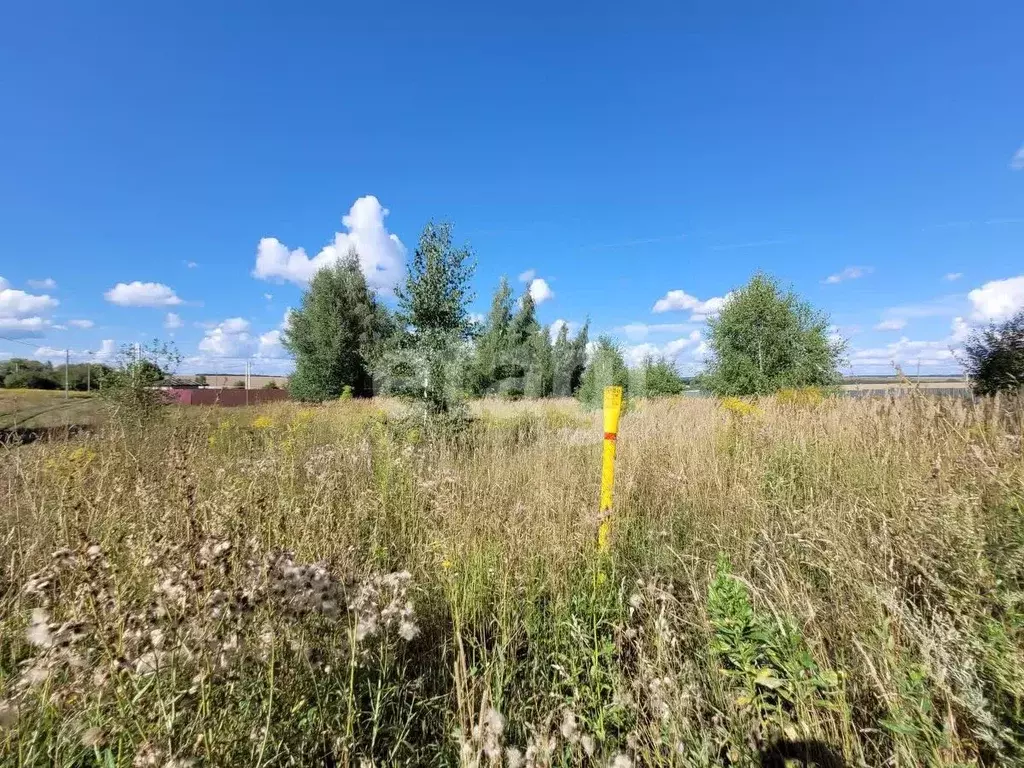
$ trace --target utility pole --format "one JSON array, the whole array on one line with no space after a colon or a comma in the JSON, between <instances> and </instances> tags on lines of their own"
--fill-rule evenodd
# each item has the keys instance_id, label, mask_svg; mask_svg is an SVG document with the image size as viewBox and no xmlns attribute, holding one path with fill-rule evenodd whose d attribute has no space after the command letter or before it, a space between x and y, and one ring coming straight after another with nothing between
<instances>
[{"instance_id":1,"label":"utility pole","mask_svg":"<svg viewBox=\"0 0 1024 768\"><path fill-rule=\"evenodd\" d=\"M245 367L245 379L246 401L246 405L249 406L249 397L250 375L250 364L248 360L246 360Z\"/></svg>"},{"instance_id":2,"label":"utility pole","mask_svg":"<svg viewBox=\"0 0 1024 768\"><path fill-rule=\"evenodd\" d=\"M65 353L65 399L69 399L69 349L66 348Z\"/></svg>"},{"instance_id":3,"label":"utility pole","mask_svg":"<svg viewBox=\"0 0 1024 768\"><path fill-rule=\"evenodd\" d=\"M91 392L91 360L87 364L87 393Z\"/></svg>"}]
</instances>

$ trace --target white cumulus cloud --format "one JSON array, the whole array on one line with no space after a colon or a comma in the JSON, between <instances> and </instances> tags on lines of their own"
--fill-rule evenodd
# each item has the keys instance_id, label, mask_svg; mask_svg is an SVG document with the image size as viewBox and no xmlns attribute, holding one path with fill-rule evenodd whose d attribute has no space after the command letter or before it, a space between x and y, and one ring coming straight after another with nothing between
<instances>
[{"instance_id":1,"label":"white cumulus cloud","mask_svg":"<svg viewBox=\"0 0 1024 768\"><path fill-rule=\"evenodd\" d=\"M960 272L951 272L944 275L944 280L951 282L958 280L964 275Z\"/></svg>"},{"instance_id":2,"label":"white cumulus cloud","mask_svg":"<svg viewBox=\"0 0 1024 768\"><path fill-rule=\"evenodd\" d=\"M82 329L89 329L95 326L94 321L87 319L73 319L68 322L70 326Z\"/></svg>"},{"instance_id":3,"label":"white cumulus cloud","mask_svg":"<svg viewBox=\"0 0 1024 768\"><path fill-rule=\"evenodd\" d=\"M117 349L113 339L104 339L97 350L68 350L71 361L76 362L110 362L116 357ZM63 363L65 359L65 349L48 346L41 346L35 350L32 356L36 359Z\"/></svg>"},{"instance_id":4,"label":"white cumulus cloud","mask_svg":"<svg viewBox=\"0 0 1024 768\"><path fill-rule=\"evenodd\" d=\"M164 322L164 328L168 330L174 330L182 327L183 323L179 315L175 313L167 313Z\"/></svg>"},{"instance_id":5,"label":"white cumulus cloud","mask_svg":"<svg viewBox=\"0 0 1024 768\"><path fill-rule=\"evenodd\" d=\"M0 317L0 333L16 338L34 337L42 335L51 325L49 321L41 317L34 317L17 318L11 317Z\"/></svg>"},{"instance_id":6,"label":"white cumulus cloud","mask_svg":"<svg viewBox=\"0 0 1024 768\"><path fill-rule=\"evenodd\" d=\"M0 317L16 318L48 312L59 304L57 300L45 295L33 295L20 290L6 288L0 291Z\"/></svg>"},{"instance_id":7,"label":"white cumulus cloud","mask_svg":"<svg viewBox=\"0 0 1024 768\"><path fill-rule=\"evenodd\" d=\"M521 282L527 283L533 280L536 275L536 270L531 268L526 270L519 274L518 279Z\"/></svg>"},{"instance_id":8,"label":"white cumulus cloud","mask_svg":"<svg viewBox=\"0 0 1024 768\"><path fill-rule=\"evenodd\" d=\"M869 274L874 270L870 267L852 266L846 268L840 272L828 276L823 282L827 284L836 284L848 280L857 279Z\"/></svg>"},{"instance_id":9,"label":"white cumulus cloud","mask_svg":"<svg viewBox=\"0 0 1024 768\"><path fill-rule=\"evenodd\" d=\"M208 330L198 344L199 350L207 355L225 357L248 357L254 352L254 340L250 332L250 322L240 317L226 319Z\"/></svg>"},{"instance_id":10,"label":"white cumulus cloud","mask_svg":"<svg viewBox=\"0 0 1024 768\"><path fill-rule=\"evenodd\" d=\"M662 313L670 311L688 311L692 313L690 318L691 322L700 322L711 316L718 314L731 297L731 292L722 297L713 297L703 301L681 290L671 290L654 304L652 311L656 313Z\"/></svg>"},{"instance_id":11,"label":"white cumulus cloud","mask_svg":"<svg viewBox=\"0 0 1024 768\"><path fill-rule=\"evenodd\" d=\"M906 320L899 318L885 319L874 326L874 330L885 331L895 331L902 330L906 325Z\"/></svg>"},{"instance_id":12,"label":"white cumulus cloud","mask_svg":"<svg viewBox=\"0 0 1024 768\"><path fill-rule=\"evenodd\" d=\"M623 353L627 365L634 367L642 363L645 358L650 357L658 358L662 357L674 361L687 349L697 350L702 343L701 331L693 330L689 335L672 340L664 344L660 345L649 342L625 347Z\"/></svg>"},{"instance_id":13,"label":"white cumulus cloud","mask_svg":"<svg viewBox=\"0 0 1024 768\"><path fill-rule=\"evenodd\" d=\"M260 335L258 340L257 357L268 358L283 358L288 357L288 353L284 348L282 342L282 331L279 329L275 329Z\"/></svg>"},{"instance_id":14,"label":"white cumulus cloud","mask_svg":"<svg viewBox=\"0 0 1024 768\"><path fill-rule=\"evenodd\" d=\"M21 290L9 288L9 283L0 276L0 332L12 337L32 337L41 335L53 325L46 315L60 303L47 295L33 295Z\"/></svg>"},{"instance_id":15,"label":"white cumulus cloud","mask_svg":"<svg viewBox=\"0 0 1024 768\"><path fill-rule=\"evenodd\" d=\"M198 346L199 352L209 358L225 357L234 358L255 358L282 359L289 356L282 344L282 335L289 325L291 310L290 306L285 312L282 321L278 327L261 334L253 333L250 321L240 317L230 318L216 324L208 325L205 333ZM189 359L194 362L206 359L200 356Z\"/></svg>"},{"instance_id":16,"label":"white cumulus cloud","mask_svg":"<svg viewBox=\"0 0 1024 768\"><path fill-rule=\"evenodd\" d=\"M554 293L547 282L542 278L533 278L529 285L529 292L536 305L538 305L554 297Z\"/></svg>"},{"instance_id":17,"label":"white cumulus cloud","mask_svg":"<svg viewBox=\"0 0 1024 768\"><path fill-rule=\"evenodd\" d=\"M549 329L550 337L552 341L556 340L563 326L566 328L568 337L571 339L581 329L581 324L574 321L569 321L562 318L558 318L551 324Z\"/></svg>"},{"instance_id":18,"label":"white cumulus cloud","mask_svg":"<svg viewBox=\"0 0 1024 768\"><path fill-rule=\"evenodd\" d=\"M1024 145L1018 149L1011 159L1010 165L1011 169L1019 171L1024 169Z\"/></svg>"},{"instance_id":19,"label":"white cumulus cloud","mask_svg":"<svg viewBox=\"0 0 1024 768\"><path fill-rule=\"evenodd\" d=\"M290 281L299 285L306 285L316 272L344 257L353 249L357 252L362 270L370 287L385 293L391 293L401 277L405 259L406 249L397 236L388 232L383 222L389 212L373 195L367 195L356 200L342 222L348 232L336 232L333 242L325 247L311 259L302 248L291 250L276 238L267 236L259 241L253 276L261 279Z\"/></svg>"},{"instance_id":20,"label":"white cumulus cloud","mask_svg":"<svg viewBox=\"0 0 1024 768\"><path fill-rule=\"evenodd\" d=\"M183 303L172 288L162 283L134 281L130 283L118 283L103 295L107 301L121 306L142 307L157 307L178 305Z\"/></svg>"},{"instance_id":21,"label":"white cumulus cloud","mask_svg":"<svg viewBox=\"0 0 1024 768\"><path fill-rule=\"evenodd\" d=\"M1007 319L1020 310L1024 308L1024 275L1014 277L1002 280L991 281L976 289L969 291L968 298L973 308L972 318L980 322L999 322Z\"/></svg>"},{"instance_id":22,"label":"white cumulus cloud","mask_svg":"<svg viewBox=\"0 0 1024 768\"><path fill-rule=\"evenodd\" d=\"M38 290L54 290L58 287L56 281L50 277L42 279L31 279L26 282L31 287Z\"/></svg>"}]
</instances>

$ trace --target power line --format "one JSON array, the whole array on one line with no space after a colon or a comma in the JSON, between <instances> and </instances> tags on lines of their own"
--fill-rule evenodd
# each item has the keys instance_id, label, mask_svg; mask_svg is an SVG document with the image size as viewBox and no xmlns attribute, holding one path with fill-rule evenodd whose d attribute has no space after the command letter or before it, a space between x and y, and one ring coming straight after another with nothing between
<instances>
[{"instance_id":1,"label":"power line","mask_svg":"<svg viewBox=\"0 0 1024 768\"><path fill-rule=\"evenodd\" d=\"M15 339L4 336L0 336L0 339L13 343L20 344L27 347L34 349L39 349L38 345L29 343L18 339Z\"/></svg>"}]
</instances>

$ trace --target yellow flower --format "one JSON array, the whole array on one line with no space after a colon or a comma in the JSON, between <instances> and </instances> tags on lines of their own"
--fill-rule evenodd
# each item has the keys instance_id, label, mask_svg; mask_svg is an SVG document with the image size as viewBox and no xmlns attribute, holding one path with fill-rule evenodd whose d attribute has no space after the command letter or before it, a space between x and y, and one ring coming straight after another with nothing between
<instances>
[{"instance_id":1,"label":"yellow flower","mask_svg":"<svg viewBox=\"0 0 1024 768\"><path fill-rule=\"evenodd\" d=\"M760 408L752 403L745 401L735 397L726 397L721 402L722 407L728 412L738 417L757 416L761 415L763 412Z\"/></svg>"},{"instance_id":2,"label":"yellow flower","mask_svg":"<svg viewBox=\"0 0 1024 768\"><path fill-rule=\"evenodd\" d=\"M259 415L252 423L252 428L259 430L270 429L274 424L273 420L268 416L264 415Z\"/></svg>"},{"instance_id":3,"label":"yellow flower","mask_svg":"<svg viewBox=\"0 0 1024 768\"><path fill-rule=\"evenodd\" d=\"M448 559L444 559L441 563L442 568L446 570L450 570L453 566L453 562Z\"/></svg>"},{"instance_id":4,"label":"yellow flower","mask_svg":"<svg viewBox=\"0 0 1024 768\"><path fill-rule=\"evenodd\" d=\"M822 402L824 398L822 391L816 387L804 387L800 388L789 388L781 390L777 393L776 399L779 404L789 406L800 408L800 407L813 408Z\"/></svg>"},{"instance_id":5,"label":"yellow flower","mask_svg":"<svg viewBox=\"0 0 1024 768\"><path fill-rule=\"evenodd\" d=\"M295 422L298 424L304 424L312 422L316 414L316 410L309 408L305 408L298 411L295 417Z\"/></svg>"}]
</instances>

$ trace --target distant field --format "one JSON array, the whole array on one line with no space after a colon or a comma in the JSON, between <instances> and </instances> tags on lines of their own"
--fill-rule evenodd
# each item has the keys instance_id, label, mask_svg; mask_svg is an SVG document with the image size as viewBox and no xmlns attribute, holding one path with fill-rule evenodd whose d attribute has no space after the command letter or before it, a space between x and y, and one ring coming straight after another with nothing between
<instances>
[{"instance_id":1,"label":"distant field","mask_svg":"<svg viewBox=\"0 0 1024 768\"><path fill-rule=\"evenodd\" d=\"M69 393L70 397L66 399L63 391L34 390L26 389L0 389L0 429L25 428L42 428L72 425L86 425L96 423L99 417L99 404L94 395L78 392Z\"/></svg>"}]
</instances>

